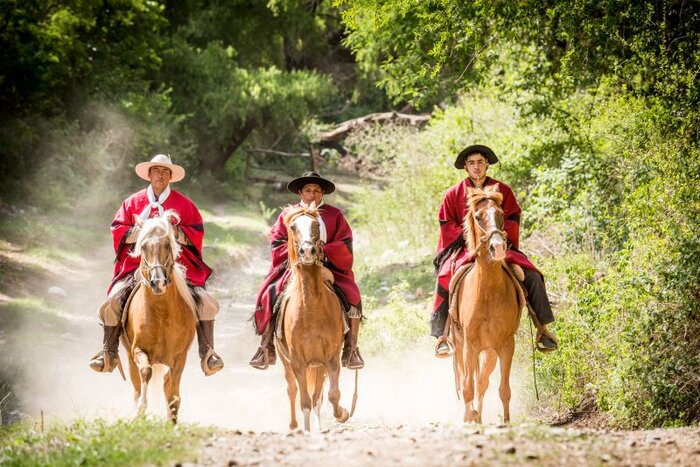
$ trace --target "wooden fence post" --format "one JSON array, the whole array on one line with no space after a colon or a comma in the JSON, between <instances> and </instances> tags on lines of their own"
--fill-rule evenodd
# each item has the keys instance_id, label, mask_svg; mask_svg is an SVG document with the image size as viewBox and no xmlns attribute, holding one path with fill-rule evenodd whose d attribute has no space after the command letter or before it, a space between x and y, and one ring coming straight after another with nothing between
<instances>
[{"instance_id":1,"label":"wooden fence post","mask_svg":"<svg viewBox=\"0 0 700 467\"><path fill-rule=\"evenodd\" d=\"M310 158L311 162L310 163L312 172L318 172L318 168L319 152L318 146L314 144L310 144Z\"/></svg>"}]
</instances>

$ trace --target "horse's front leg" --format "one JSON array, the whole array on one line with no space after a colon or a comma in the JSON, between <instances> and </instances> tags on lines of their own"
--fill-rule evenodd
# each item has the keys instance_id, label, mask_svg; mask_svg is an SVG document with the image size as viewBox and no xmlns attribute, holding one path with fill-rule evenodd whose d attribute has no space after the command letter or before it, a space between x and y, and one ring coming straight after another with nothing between
<instances>
[{"instance_id":1,"label":"horse's front leg","mask_svg":"<svg viewBox=\"0 0 700 467\"><path fill-rule=\"evenodd\" d=\"M290 405L290 422L289 426L290 430L295 430L298 426L296 414L297 381L293 370L292 369L290 364L283 358L282 358L284 366L285 378L287 382L287 389Z\"/></svg>"},{"instance_id":2,"label":"horse's front leg","mask_svg":"<svg viewBox=\"0 0 700 467\"><path fill-rule=\"evenodd\" d=\"M475 347L465 339L463 350L463 357L465 364L465 370L462 381L462 387L463 399L465 407L464 418L464 422L476 422L478 414L473 408L473 402L475 390L475 378L478 368L478 353Z\"/></svg>"},{"instance_id":3,"label":"horse's front leg","mask_svg":"<svg viewBox=\"0 0 700 467\"><path fill-rule=\"evenodd\" d=\"M138 414L143 414L147 408L147 394L148 384L152 376L152 370L148 356L141 348L135 348L133 352L135 365L138 369L140 382L140 396L137 401L137 408Z\"/></svg>"},{"instance_id":4,"label":"horse's front leg","mask_svg":"<svg viewBox=\"0 0 700 467\"><path fill-rule=\"evenodd\" d=\"M312 397L312 402L313 408L319 432L321 429L321 415L320 413L323 400L323 390L327 371L325 366L319 366L312 369L311 372L313 376L314 384L314 391Z\"/></svg>"},{"instance_id":5,"label":"horse's front leg","mask_svg":"<svg viewBox=\"0 0 700 467\"><path fill-rule=\"evenodd\" d=\"M483 412L483 405L484 397L489 385L489 379L497 363L497 355L495 351L489 349L489 350L482 351L481 356L480 367L478 373L478 397L477 408L478 418L477 422L481 424Z\"/></svg>"},{"instance_id":6,"label":"horse's front leg","mask_svg":"<svg viewBox=\"0 0 700 467\"><path fill-rule=\"evenodd\" d=\"M510 420L509 404L511 396L511 391L509 381L512 362L515 347L514 336L511 336L506 343L504 343L498 353L499 357L500 365L501 378L499 390L499 394L502 402L504 413L504 422L509 422Z\"/></svg>"},{"instance_id":7,"label":"horse's front leg","mask_svg":"<svg viewBox=\"0 0 700 467\"><path fill-rule=\"evenodd\" d=\"M140 374L138 369L134 361L133 357L130 353L128 354L130 379L134 390L134 401L135 407L138 402L141 392L141 387Z\"/></svg>"},{"instance_id":8,"label":"horse's front leg","mask_svg":"<svg viewBox=\"0 0 700 467\"><path fill-rule=\"evenodd\" d=\"M164 392L166 397L167 407L167 413L169 420L171 420L173 424L176 424L181 400L180 397L179 388L183 371L184 371L186 355L183 355L176 357L174 366L165 374L164 381Z\"/></svg>"},{"instance_id":9,"label":"horse's front leg","mask_svg":"<svg viewBox=\"0 0 700 467\"><path fill-rule=\"evenodd\" d=\"M304 419L304 431L310 431L310 414L312 406L311 399L308 391L307 372L307 365L302 363L297 363L293 362L293 370L298 386L300 398L300 404Z\"/></svg>"},{"instance_id":10,"label":"horse's front leg","mask_svg":"<svg viewBox=\"0 0 700 467\"><path fill-rule=\"evenodd\" d=\"M330 386L329 391L328 398L333 407L333 414L338 422L343 423L347 421L349 417L348 411L343 407L339 403L341 395L339 388L340 360L338 355L335 355L331 361L327 365L327 370L329 377Z\"/></svg>"}]
</instances>

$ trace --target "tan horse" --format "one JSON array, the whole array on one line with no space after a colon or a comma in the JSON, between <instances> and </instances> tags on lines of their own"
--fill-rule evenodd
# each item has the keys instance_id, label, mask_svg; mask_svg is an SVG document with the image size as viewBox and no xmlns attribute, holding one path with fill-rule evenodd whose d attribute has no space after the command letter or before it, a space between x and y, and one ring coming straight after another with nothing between
<instances>
[{"instance_id":1,"label":"tan horse","mask_svg":"<svg viewBox=\"0 0 700 467\"><path fill-rule=\"evenodd\" d=\"M297 429L296 406L297 389L300 396L300 404L304 419L304 430L310 431L310 412L313 407L320 429L320 413L323 387L327 374L330 381L328 398L332 405L334 417L343 424L349 417L348 411L339 404L340 396L339 383L340 361L345 325L342 306L336 294L324 280L323 253L320 237L320 229L315 204L308 208L298 208L291 210L283 219L288 229L288 260L293 273L283 295L275 344L284 366L291 412L290 429Z\"/></svg>"},{"instance_id":2,"label":"tan horse","mask_svg":"<svg viewBox=\"0 0 700 467\"><path fill-rule=\"evenodd\" d=\"M167 210L163 216L143 221L137 217L137 223L141 228L133 255L141 257L140 268L136 275L142 279L125 308L125 331L122 335L122 342L128 353L130 376L135 392L134 396L138 413L144 413L147 407L147 389L153 373L153 365L160 364L167 366L163 388L168 409L168 418L176 424L180 401L179 386L188 351L194 338L196 324L195 301L186 283L184 270L176 261L181 249L175 238L171 220L179 220L176 212Z\"/></svg>"},{"instance_id":3,"label":"tan horse","mask_svg":"<svg viewBox=\"0 0 700 467\"><path fill-rule=\"evenodd\" d=\"M498 358L500 362L501 378L499 392L503 406L504 422L510 421L509 405L511 394L509 379L515 343L514 337L519 324L522 305L516 283L507 271L504 260L507 248L503 214L501 207L502 195L498 190L498 185L492 185L483 190L469 188L468 193L469 209L464 221L465 235L469 250L476 253L475 265L464 277L457 294L457 316L452 315L452 333L454 337L457 384L461 390L465 406L464 421L481 423L484 395L488 387L489 379ZM475 385L478 389L478 404L474 408Z\"/></svg>"}]
</instances>

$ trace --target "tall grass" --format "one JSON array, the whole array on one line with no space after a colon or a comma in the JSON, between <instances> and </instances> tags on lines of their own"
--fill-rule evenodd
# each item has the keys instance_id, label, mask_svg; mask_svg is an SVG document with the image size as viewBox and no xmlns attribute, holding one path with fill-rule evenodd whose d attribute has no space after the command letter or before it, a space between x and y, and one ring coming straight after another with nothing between
<instances>
[{"instance_id":1,"label":"tall grass","mask_svg":"<svg viewBox=\"0 0 700 467\"><path fill-rule=\"evenodd\" d=\"M101 420L90 421L78 420L69 425L52 424L44 430L39 421L18 423L0 427L0 464L10 466L42 466L47 465L58 466L81 465L168 465L175 461L196 461L196 449L204 439L211 434L212 430L194 425L181 424L174 427L169 421L139 418L132 421L122 420L112 423Z\"/></svg>"}]
</instances>

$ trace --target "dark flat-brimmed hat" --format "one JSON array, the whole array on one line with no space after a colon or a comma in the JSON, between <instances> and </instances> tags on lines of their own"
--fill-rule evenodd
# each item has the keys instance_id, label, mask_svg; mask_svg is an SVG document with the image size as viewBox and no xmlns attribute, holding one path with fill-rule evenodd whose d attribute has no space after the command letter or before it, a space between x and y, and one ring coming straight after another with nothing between
<instances>
[{"instance_id":1,"label":"dark flat-brimmed hat","mask_svg":"<svg viewBox=\"0 0 700 467\"><path fill-rule=\"evenodd\" d=\"M454 164L455 168L460 169L465 169L465 162L467 157L472 154L479 153L483 155L486 159L489 164L494 164L498 162L498 158L492 149L484 145L471 145L466 148L460 152L456 159Z\"/></svg>"},{"instance_id":2,"label":"dark flat-brimmed hat","mask_svg":"<svg viewBox=\"0 0 700 467\"><path fill-rule=\"evenodd\" d=\"M287 190L293 193L298 194L306 184L317 184L322 188L325 194L329 194L335 192L335 185L330 181L321 177L318 173L312 172L306 172L300 177L294 179L287 184Z\"/></svg>"}]
</instances>

